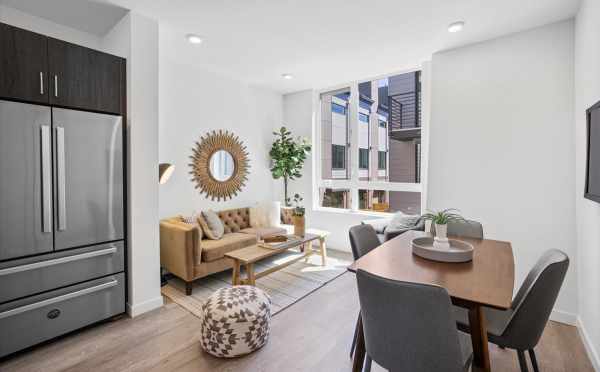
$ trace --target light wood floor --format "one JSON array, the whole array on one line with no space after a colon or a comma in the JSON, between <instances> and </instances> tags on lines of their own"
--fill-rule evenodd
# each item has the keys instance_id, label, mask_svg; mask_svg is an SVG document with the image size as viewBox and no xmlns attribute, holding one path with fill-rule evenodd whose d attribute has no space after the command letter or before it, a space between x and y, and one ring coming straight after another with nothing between
<instances>
[{"instance_id":1,"label":"light wood floor","mask_svg":"<svg viewBox=\"0 0 600 372\"><path fill-rule=\"evenodd\" d=\"M169 303L163 307L134 319L125 318L90 328L0 362L0 371L95 371L223 371L350 371L351 365L348 353L358 309L358 302L354 276L348 273L337 279L273 317L269 343L260 350L248 356L231 360L218 359L205 354L200 348L198 340L200 320L174 303ZM576 328L558 323L550 322L537 349L538 361L543 372L593 372ZM515 352L490 345L492 371L503 372L519 371ZM374 366L373 371L381 371L380 367Z\"/></svg>"}]
</instances>

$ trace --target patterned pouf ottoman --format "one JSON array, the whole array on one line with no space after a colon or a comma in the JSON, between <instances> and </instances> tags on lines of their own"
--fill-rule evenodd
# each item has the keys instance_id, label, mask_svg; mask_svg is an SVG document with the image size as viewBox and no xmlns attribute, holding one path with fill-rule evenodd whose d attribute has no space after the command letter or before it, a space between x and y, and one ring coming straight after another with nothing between
<instances>
[{"instance_id":1,"label":"patterned pouf ottoman","mask_svg":"<svg viewBox=\"0 0 600 372\"><path fill-rule=\"evenodd\" d=\"M260 348L267 342L269 333L271 313L271 299L267 294L258 288L251 286L235 286L218 290L210 296L202 308L203 316L201 326L201 346L207 352L218 357L234 357L249 353Z\"/></svg>"}]
</instances>

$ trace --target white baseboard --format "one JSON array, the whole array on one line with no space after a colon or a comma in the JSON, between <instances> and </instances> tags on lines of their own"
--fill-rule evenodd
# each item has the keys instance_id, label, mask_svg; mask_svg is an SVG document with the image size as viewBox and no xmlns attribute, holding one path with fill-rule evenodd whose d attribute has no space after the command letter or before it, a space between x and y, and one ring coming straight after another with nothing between
<instances>
[{"instance_id":1,"label":"white baseboard","mask_svg":"<svg viewBox=\"0 0 600 372\"><path fill-rule=\"evenodd\" d=\"M568 325L577 326L578 322L578 316L575 314L558 310L553 310L550 316L550 320L557 322L566 324Z\"/></svg>"},{"instance_id":2,"label":"white baseboard","mask_svg":"<svg viewBox=\"0 0 600 372\"><path fill-rule=\"evenodd\" d=\"M135 304L127 303L127 312L130 317L135 317L147 312L163 306L163 299L162 295L157 297L140 303Z\"/></svg>"},{"instance_id":3,"label":"white baseboard","mask_svg":"<svg viewBox=\"0 0 600 372\"><path fill-rule=\"evenodd\" d=\"M585 327L580 317L577 317L577 327L585 348L595 371L600 372L600 360L599 355L593 344Z\"/></svg>"}]
</instances>

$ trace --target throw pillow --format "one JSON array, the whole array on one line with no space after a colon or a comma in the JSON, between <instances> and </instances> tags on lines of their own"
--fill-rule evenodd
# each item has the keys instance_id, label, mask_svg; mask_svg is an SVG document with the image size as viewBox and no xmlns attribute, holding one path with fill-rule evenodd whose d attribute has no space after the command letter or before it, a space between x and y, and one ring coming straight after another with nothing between
<instances>
[{"instance_id":1,"label":"throw pillow","mask_svg":"<svg viewBox=\"0 0 600 372\"><path fill-rule=\"evenodd\" d=\"M266 217L267 227L278 227L281 225L281 221L280 212L281 214L280 202L265 202L264 206Z\"/></svg>"},{"instance_id":2,"label":"throw pillow","mask_svg":"<svg viewBox=\"0 0 600 372\"><path fill-rule=\"evenodd\" d=\"M200 214L196 213L191 214L193 215L185 216L179 216L182 222L193 225L198 225L198 218Z\"/></svg>"},{"instance_id":3,"label":"throw pillow","mask_svg":"<svg viewBox=\"0 0 600 372\"><path fill-rule=\"evenodd\" d=\"M222 222L216 213L211 210L201 212L201 215L198 219L198 221L201 226L204 233L209 239L218 240L223 236L224 232L224 226Z\"/></svg>"},{"instance_id":4,"label":"throw pillow","mask_svg":"<svg viewBox=\"0 0 600 372\"><path fill-rule=\"evenodd\" d=\"M267 214L266 216L266 211L263 205L258 203L251 207L249 209L250 225L252 228L267 227L268 223Z\"/></svg>"},{"instance_id":5,"label":"throw pillow","mask_svg":"<svg viewBox=\"0 0 600 372\"><path fill-rule=\"evenodd\" d=\"M407 215L401 212L397 212L393 217L389 224L388 228L398 230L403 229L407 229L415 227L420 217L419 215Z\"/></svg>"}]
</instances>

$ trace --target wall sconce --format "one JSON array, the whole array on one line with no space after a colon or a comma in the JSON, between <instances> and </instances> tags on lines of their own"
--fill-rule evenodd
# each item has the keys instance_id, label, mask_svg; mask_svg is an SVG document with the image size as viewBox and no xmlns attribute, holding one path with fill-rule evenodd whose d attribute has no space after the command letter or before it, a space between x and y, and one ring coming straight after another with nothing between
<instances>
[{"instance_id":1,"label":"wall sconce","mask_svg":"<svg viewBox=\"0 0 600 372\"><path fill-rule=\"evenodd\" d=\"M169 179L174 171L175 167L173 164L167 163L160 163L159 166L159 184L165 184Z\"/></svg>"}]
</instances>

